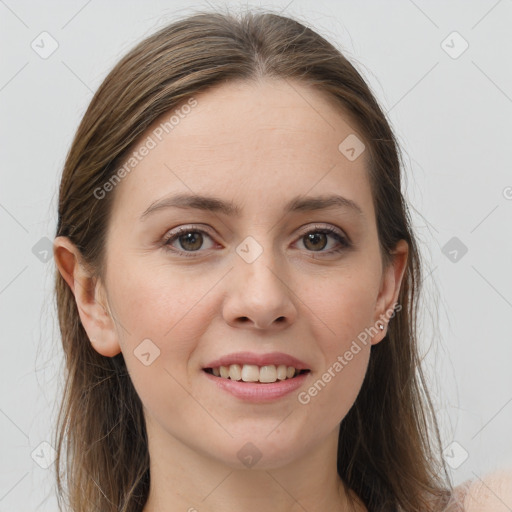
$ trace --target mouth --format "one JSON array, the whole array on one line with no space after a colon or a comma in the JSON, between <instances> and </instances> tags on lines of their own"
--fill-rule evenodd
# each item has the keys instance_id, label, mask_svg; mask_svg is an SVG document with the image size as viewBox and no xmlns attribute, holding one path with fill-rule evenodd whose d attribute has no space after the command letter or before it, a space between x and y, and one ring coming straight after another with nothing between
<instances>
[{"instance_id":1,"label":"mouth","mask_svg":"<svg viewBox=\"0 0 512 512\"><path fill-rule=\"evenodd\" d=\"M294 379L303 374L311 372L309 369L297 369L293 366L279 365L268 365L260 366L249 364L233 364L228 366L222 366L211 368L204 368L203 371L220 379L230 380L249 383L266 384L270 384L281 381Z\"/></svg>"}]
</instances>

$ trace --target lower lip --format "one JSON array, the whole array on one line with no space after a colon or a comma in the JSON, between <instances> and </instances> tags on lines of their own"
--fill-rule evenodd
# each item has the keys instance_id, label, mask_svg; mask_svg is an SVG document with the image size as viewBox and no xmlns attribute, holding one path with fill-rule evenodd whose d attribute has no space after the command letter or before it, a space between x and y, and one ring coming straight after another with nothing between
<instances>
[{"instance_id":1,"label":"lower lip","mask_svg":"<svg viewBox=\"0 0 512 512\"><path fill-rule=\"evenodd\" d=\"M220 388L230 393L234 396L243 400L256 403L263 402L269 402L283 397L298 389L304 382L310 372L303 373L296 377L273 383L255 383L233 380L216 376L203 371L202 373L210 380Z\"/></svg>"}]
</instances>

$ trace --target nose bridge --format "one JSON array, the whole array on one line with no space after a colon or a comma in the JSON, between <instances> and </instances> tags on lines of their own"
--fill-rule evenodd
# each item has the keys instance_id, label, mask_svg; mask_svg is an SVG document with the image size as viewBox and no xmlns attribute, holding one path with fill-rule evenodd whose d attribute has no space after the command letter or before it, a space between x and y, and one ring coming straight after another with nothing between
<instances>
[{"instance_id":1,"label":"nose bridge","mask_svg":"<svg viewBox=\"0 0 512 512\"><path fill-rule=\"evenodd\" d=\"M275 253L270 236L259 237L261 243L254 237L249 236L236 248L235 265L235 271L232 277L231 293L226 305L225 314L230 322L234 322L251 320L257 328L268 327L275 323L283 323L283 319L292 322L296 315L295 308L290 287L286 283L286 277L281 258Z\"/></svg>"},{"instance_id":2,"label":"nose bridge","mask_svg":"<svg viewBox=\"0 0 512 512\"><path fill-rule=\"evenodd\" d=\"M245 283L239 283L250 290L255 298L254 294L259 293L276 295L284 293L282 281L279 278L279 273L282 268L280 264L280 259L276 257L274 249L270 241L270 237L266 237L265 246L261 244L252 237L247 237L237 248L238 261L236 265L240 270L240 275Z\"/></svg>"}]
</instances>

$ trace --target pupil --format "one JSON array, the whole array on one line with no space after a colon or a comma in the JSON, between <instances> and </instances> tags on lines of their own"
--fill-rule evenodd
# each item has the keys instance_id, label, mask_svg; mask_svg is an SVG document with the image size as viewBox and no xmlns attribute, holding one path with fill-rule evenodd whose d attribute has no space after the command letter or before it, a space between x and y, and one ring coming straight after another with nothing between
<instances>
[{"instance_id":1,"label":"pupil","mask_svg":"<svg viewBox=\"0 0 512 512\"><path fill-rule=\"evenodd\" d=\"M201 247L202 243L202 236L200 233L192 232L180 237L180 242L181 246L185 249L192 250L192 251L197 250ZM187 247L189 243L192 245ZM185 241L183 244L183 239Z\"/></svg>"}]
</instances>

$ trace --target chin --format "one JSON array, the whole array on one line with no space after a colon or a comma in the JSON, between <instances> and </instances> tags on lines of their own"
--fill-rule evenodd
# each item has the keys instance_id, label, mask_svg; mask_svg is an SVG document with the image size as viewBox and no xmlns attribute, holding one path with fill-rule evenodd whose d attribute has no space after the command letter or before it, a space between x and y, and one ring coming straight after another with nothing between
<instances>
[{"instance_id":1,"label":"chin","mask_svg":"<svg viewBox=\"0 0 512 512\"><path fill-rule=\"evenodd\" d=\"M298 439L293 440L290 432L284 431L276 435L268 429L261 429L258 435L237 435L227 443L211 443L219 449L210 454L220 462L234 469L249 469L268 470L281 468L293 463L304 454L315 444L314 440Z\"/></svg>"}]
</instances>

